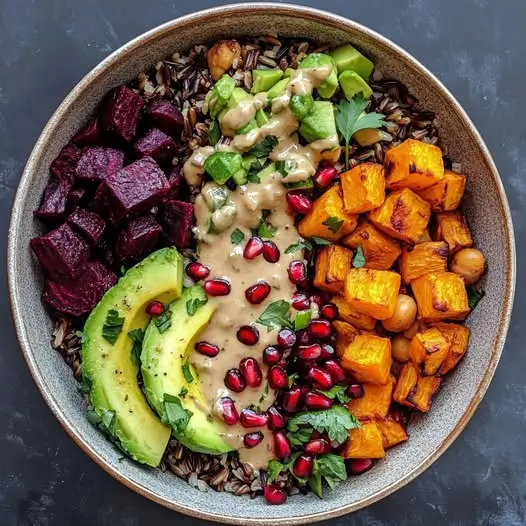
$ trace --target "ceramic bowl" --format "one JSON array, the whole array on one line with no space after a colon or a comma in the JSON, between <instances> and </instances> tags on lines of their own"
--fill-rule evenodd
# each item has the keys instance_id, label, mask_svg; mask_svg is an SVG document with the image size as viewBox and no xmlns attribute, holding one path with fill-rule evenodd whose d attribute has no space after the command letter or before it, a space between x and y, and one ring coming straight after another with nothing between
<instances>
[{"instance_id":1,"label":"ceramic bowl","mask_svg":"<svg viewBox=\"0 0 526 526\"><path fill-rule=\"evenodd\" d=\"M495 165L479 134L466 114L446 88L414 58L387 39L356 23L336 15L303 7L281 4L252 3L219 7L173 20L144 34L120 48L91 71L71 92L52 117L39 138L25 168L15 199L10 229L8 256L9 285L14 319L23 354L34 378L47 403L73 440L106 471L135 491L171 509L204 519L240 524L299 524L339 516L375 502L406 484L420 474L448 448L466 425L487 389L501 355L510 318L515 280L515 252L512 225L507 200ZM129 81L160 59L176 51L184 51L195 43L245 35L260 35L268 32L311 39L333 45L351 42L371 58L384 74L403 81L427 108L437 113L440 130L452 159L461 163L468 178L466 212L477 245L487 256L488 271L483 284L487 294L468 321L473 334L466 358L443 386L429 414L412 424L410 441L395 448L372 471L341 484L322 501L312 495L291 497L284 506L267 506L262 499L251 500L224 493L200 492L171 474L145 468L126 460L86 421L84 403L69 369L49 344L50 320L41 301L41 277L29 249L29 240L41 231L31 212L37 207L47 181L49 164L74 133L86 122L105 93L115 86Z\"/></svg>"}]
</instances>

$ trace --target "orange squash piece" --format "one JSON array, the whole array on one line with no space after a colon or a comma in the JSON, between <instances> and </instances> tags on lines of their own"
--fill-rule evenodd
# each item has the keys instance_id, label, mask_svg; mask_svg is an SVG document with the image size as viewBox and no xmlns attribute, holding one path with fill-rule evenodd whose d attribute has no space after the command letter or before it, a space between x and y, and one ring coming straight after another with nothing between
<instances>
[{"instance_id":1,"label":"orange squash piece","mask_svg":"<svg viewBox=\"0 0 526 526\"><path fill-rule=\"evenodd\" d=\"M350 412L358 419L382 419L387 417L392 400L393 389L396 382L395 378L391 376L386 384L382 385L367 383L363 384L364 396L350 401L347 406Z\"/></svg>"},{"instance_id":2,"label":"orange squash piece","mask_svg":"<svg viewBox=\"0 0 526 526\"><path fill-rule=\"evenodd\" d=\"M451 345L438 328L433 327L425 331L416 334L411 341L410 346L410 357L413 362L419 369L420 373L424 376L431 376L436 374L439 370L447 356L450 349Z\"/></svg>"},{"instance_id":3,"label":"orange squash piece","mask_svg":"<svg viewBox=\"0 0 526 526\"><path fill-rule=\"evenodd\" d=\"M338 356L342 356L345 349L359 333L358 329L348 323L344 321L338 320L332 321L332 326L336 334L335 351Z\"/></svg>"},{"instance_id":4,"label":"orange squash piece","mask_svg":"<svg viewBox=\"0 0 526 526\"><path fill-rule=\"evenodd\" d=\"M419 195L430 204L433 212L453 211L460 205L466 186L466 176L447 170L446 170L443 179L436 184L418 192Z\"/></svg>"},{"instance_id":5,"label":"orange squash piece","mask_svg":"<svg viewBox=\"0 0 526 526\"><path fill-rule=\"evenodd\" d=\"M407 399L410 394L416 387L419 376L416 366L410 361L403 366L399 373L396 385L393 392L393 400L400 404L412 407L412 405L407 403Z\"/></svg>"},{"instance_id":6,"label":"orange squash piece","mask_svg":"<svg viewBox=\"0 0 526 526\"><path fill-rule=\"evenodd\" d=\"M424 233L428 225L431 215L430 205L415 193L407 188L390 194L381 206L370 213L369 220L378 228L390 236L412 244L416 243Z\"/></svg>"},{"instance_id":7,"label":"orange squash piece","mask_svg":"<svg viewBox=\"0 0 526 526\"><path fill-rule=\"evenodd\" d=\"M376 320L371 316L354 310L342 296L336 296L332 298L331 302L337 306L340 318L358 329L371 331L375 328Z\"/></svg>"},{"instance_id":8,"label":"orange squash piece","mask_svg":"<svg viewBox=\"0 0 526 526\"><path fill-rule=\"evenodd\" d=\"M410 361L404 365L399 375L398 380L393 393L393 399L398 403L423 412L428 412L430 408L433 397L439 389L441 384L441 377L434 376L422 377L418 374L417 367Z\"/></svg>"},{"instance_id":9,"label":"orange squash piece","mask_svg":"<svg viewBox=\"0 0 526 526\"><path fill-rule=\"evenodd\" d=\"M347 442L342 447L340 453L342 457L348 459L371 458L384 458L385 452L383 445L383 437L376 423L374 422L362 423L360 428L351 429Z\"/></svg>"},{"instance_id":10,"label":"orange squash piece","mask_svg":"<svg viewBox=\"0 0 526 526\"><path fill-rule=\"evenodd\" d=\"M323 246L317 253L315 268L314 281L315 288L316 287L333 293L343 291L344 281L351 265L353 254L351 250L337 245Z\"/></svg>"},{"instance_id":11,"label":"orange squash piece","mask_svg":"<svg viewBox=\"0 0 526 526\"><path fill-rule=\"evenodd\" d=\"M389 417L382 420L377 420L376 423L382 435L383 445L384 449L387 449L408 440L408 435L404 426L392 418Z\"/></svg>"},{"instance_id":12,"label":"orange squash piece","mask_svg":"<svg viewBox=\"0 0 526 526\"><path fill-rule=\"evenodd\" d=\"M439 371L441 375L446 374L456 367L467 351L470 335L470 329L462 325L451 323L437 323L434 327L439 330L450 344L450 349Z\"/></svg>"},{"instance_id":13,"label":"orange squash piece","mask_svg":"<svg viewBox=\"0 0 526 526\"><path fill-rule=\"evenodd\" d=\"M357 214L363 213L374 209L381 205L385 199L385 182L384 169L381 164L371 163L363 163L356 166L350 170L341 174L340 178L343 192L344 208L346 212Z\"/></svg>"},{"instance_id":14,"label":"orange squash piece","mask_svg":"<svg viewBox=\"0 0 526 526\"><path fill-rule=\"evenodd\" d=\"M473 241L469 228L463 215L457 212L443 212L436 214L436 226L433 233L433 239L436 241L444 241L449 245L450 256L462 249L472 247Z\"/></svg>"},{"instance_id":15,"label":"orange squash piece","mask_svg":"<svg viewBox=\"0 0 526 526\"><path fill-rule=\"evenodd\" d=\"M433 242L431 241L403 247L400 262L400 271L404 282L409 283L413 280L429 272L443 272L447 271L448 257L449 251L447 243L443 242Z\"/></svg>"}]
</instances>

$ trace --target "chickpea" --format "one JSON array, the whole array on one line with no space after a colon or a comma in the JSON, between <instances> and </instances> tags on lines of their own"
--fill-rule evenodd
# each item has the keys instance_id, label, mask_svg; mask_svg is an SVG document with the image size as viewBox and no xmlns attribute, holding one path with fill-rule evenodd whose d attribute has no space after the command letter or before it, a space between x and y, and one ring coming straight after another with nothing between
<instances>
[{"instance_id":1,"label":"chickpea","mask_svg":"<svg viewBox=\"0 0 526 526\"><path fill-rule=\"evenodd\" d=\"M213 45L208 51L207 56L208 65L211 75L214 80L217 80L234 65L234 61L239 59L241 55L241 49L239 43L235 40L222 40Z\"/></svg>"},{"instance_id":2,"label":"chickpea","mask_svg":"<svg viewBox=\"0 0 526 526\"><path fill-rule=\"evenodd\" d=\"M410 340L420 331L420 321L416 320L408 329L404 331L404 337L405 337Z\"/></svg>"},{"instance_id":3,"label":"chickpea","mask_svg":"<svg viewBox=\"0 0 526 526\"><path fill-rule=\"evenodd\" d=\"M472 284L479 280L485 269L485 258L480 250L471 248L466 248L461 250L453 256L450 269L453 272L458 274L464 278L466 285Z\"/></svg>"},{"instance_id":4,"label":"chickpea","mask_svg":"<svg viewBox=\"0 0 526 526\"><path fill-rule=\"evenodd\" d=\"M394 332L401 332L408 329L414 323L417 312L417 307L414 299L407 295L403 294L399 294L396 300L395 310L393 316L382 321L382 325L387 331Z\"/></svg>"},{"instance_id":5,"label":"chickpea","mask_svg":"<svg viewBox=\"0 0 526 526\"><path fill-rule=\"evenodd\" d=\"M391 344L391 348L392 356L397 362L404 363L408 361L410 356L410 340L399 334L392 339Z\"/></svg>"}]
</instances>

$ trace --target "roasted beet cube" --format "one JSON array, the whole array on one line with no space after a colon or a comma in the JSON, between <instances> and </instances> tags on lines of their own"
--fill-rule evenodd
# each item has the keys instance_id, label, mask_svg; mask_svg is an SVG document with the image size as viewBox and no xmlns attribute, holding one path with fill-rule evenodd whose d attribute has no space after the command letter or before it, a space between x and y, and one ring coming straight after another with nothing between
<instances>
[{"instance_id":1,"label":"roasted beet cube","mask_svg":"<svg viewBox=\"0 0 526 526\"><path fill-rule=\"evenodd\" d=\"M87 240L89 244L94 245L99 241L103 234L106 226L105 222L100 215L94 212L86 210L82 208L78 208L68 217L68 222L70 226Z\"/></svg>"},{"instance_id":2,"label":"roasted beet cube","mask_svg":"<svg viewBox=\"0 0 526 526\"><path fill-rule=\"evenodd\" d=\"M70 212L74 211L75 209L86 201L88 191L85 188L77 187L76 188L72 188L69 192L67 199L67 211Z\"/></svg>"},{"instance_id":3,"label":"roasted beet cube","mask_svg":"<svg viewBox=\"0 0 526 526\"><path fill-rule=\"evenodd\" d=\"M44 300L52 307L56 310L67 315L78 317L88 314L97 304L101 299L107 290L115 284L117 280L117 276L101 263L97 261L90 261L85 264L83 268L83 272L77 280L65 279L54 281L47 279L45 285L43 295Z\"/></svg>"},{"instance_id":4,"label":"roasted beet cube","mask_svg":"<svg viewBox=\"0 0 526 526\"><path fill-rule=\"evenodd\" d=\"M74 144L68 144L63 148L59 154L51 164L50 170L57 178L67 180L72 182L75 176L75 170L82 153L82 150Z\"/></svg>"},{"instance_id":5,"label":"roasted beet cube","mask_svg":"<svg viewBox=\"0 0 526 526\"><path fill-rule=\"evenodd\" d=\"M76 167L76 177L81 180L101 181L121 170L124 164L124 153L119 150L111 148L95 147L85 149Z\"/></svg>"},{"instance_id":6,"label":"roasted beet cube","mask_svg":"<svg viewBox=\"0 0 526 526\"><path fill-rule=\"evenodd\" d=\"M119 259L124 262L134 262L139 260L152 251L155 247L162 231L160 226L151 215L148 215L131 220L129 224L121 231L118 238L116 251Z\"/></svg>"},{"instance_id":7,"label":"roasted beet cube","mask_svg":"<svg viewBox=\"0 0 526 526\"><path fill-rule=\"evenodd\" d=\"M87 123L72 139L72 142L80 146L93 146L101 143L101 132L99 120L98 118L94 118Z\"/></svg>"},{"instance_id":8,"label":"roasted beet cube","mask_svg":"<svg viewBox=\"0 0 526 526\"><path fill-rule=\"evenodd\" d=\"M184 127L184 118L181 112L169 101L162 100L160 101L152 101L147 107L145 113L147 119L149 123L172 137L176 137L181 132Z\"/></svg>"},{"instance_id":9,"label":"roasted beet cube","mask_svg":"<svg viewBox=\"0 0 526 526\"><path fill-rule=\"evenodd\" d=\"M171 137L158 129L151 129L145 136L135 143L134 148L139 157L144 157L148 156L153 158L157 161L162 161L173 157L175 151L177 146Z\"/></svg>"},{"instance_id":10,"label":"roasted beet cube","mask_svg":"<svg viewBox=\"0 0 526 526\"><path fill-rule=\"evenodd\" d=\"M124 168L116 174L110 176L99 187L95 198L99 210L105 210L112 222L117 223L127 216L137 215L148 210L159 203L167 193L170 187L165 175L152 158L145 157Z\"/></svg>"},{"instance_id":11,"label":"roasted beet cube","mask_svg":"<svg viewBox=\"0 0 526 526\"><path fill-rule=\"evenodd\" d=\"M160 212L160 218L163 228L171 243L180 249L186 248L190 245L192 229L194 221L193 204L175 200L165 201Z\"/></svg>"},{"instance_id":12,"label":"roasted beet cube","mask_svg":"<svg viewBox=\"0 0 526 526\"><path fill-rule=\"evenodd\" d=\"M132 90L125 86L121 86L112 90L108 95L103 105L101 117L101 123L103 130L115 137L130 143L135 138L141 111L144 105L143 99Z\"/></svg>"},{"instance_id":13,"label":"roasted beet cube","mask_svg":"<svg viewBox=\"0 0 526 526\"><path fill-rule=\"evenodd\" d=\"M174 167L168 176L169 186L170 184L170 189L165 199L172 200L180 200L186 197L187 190L187 186L182 171L179 167Z\"/></svg>"},{"instance_id":14,"label":"roasted beet cube","mask_svg":"<svg viewBox=\"0 0 526 526\"><path fill-rule=\"evenodd\" d=\"M44 192L43 198L40 207L34 213L37 218L51 222L56 222L64 218L69 195L72 184L68 179L59 179L52 176Z\"/></svg>"},{"instance_id":15,"label":"roasted beet cube","mask_svg":"<svg viewBox=\"0 0 526 526\"><path fill-rule=\"evenodd\" d=\"M50 278L59 278L66 277L72 279L77 279L82 273L90 254L90 250L88 245L80 236L76 234L68 224L64 224L59 227L38 238L34 238L30 241L30 245L46 274Z\"/></svg>"}]
</instances>

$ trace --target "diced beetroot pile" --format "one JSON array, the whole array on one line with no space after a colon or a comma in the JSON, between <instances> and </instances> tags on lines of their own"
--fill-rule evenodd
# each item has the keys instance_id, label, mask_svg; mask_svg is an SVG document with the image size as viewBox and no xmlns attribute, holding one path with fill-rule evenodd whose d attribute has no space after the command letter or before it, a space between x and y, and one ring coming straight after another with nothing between
<instances>
[{"instance_id":1,"label":"diced beetroot pile","mask_svg":"<svg viewBox=\"0 0 526 526\"><path fill-rule=\"evenodd\" d=\"M190 246L193 221L193 205L187 202L188 190L180 169L172 167L172 160L179 144L184 126L184 116L170 101L152 101L146 105L142 97L125 85L112 90L102 103L97 113L72 139L61 151L50 167L51 175L40 205L34 214L46 227L46 233L31 240L30 246L43 271L45 279L43 298L53 310L69 316L80 317L87 315L117 279L116 274L120 267L133 265L153 251L167 245L183 248Z\"/></svg>"}]
</instances>

